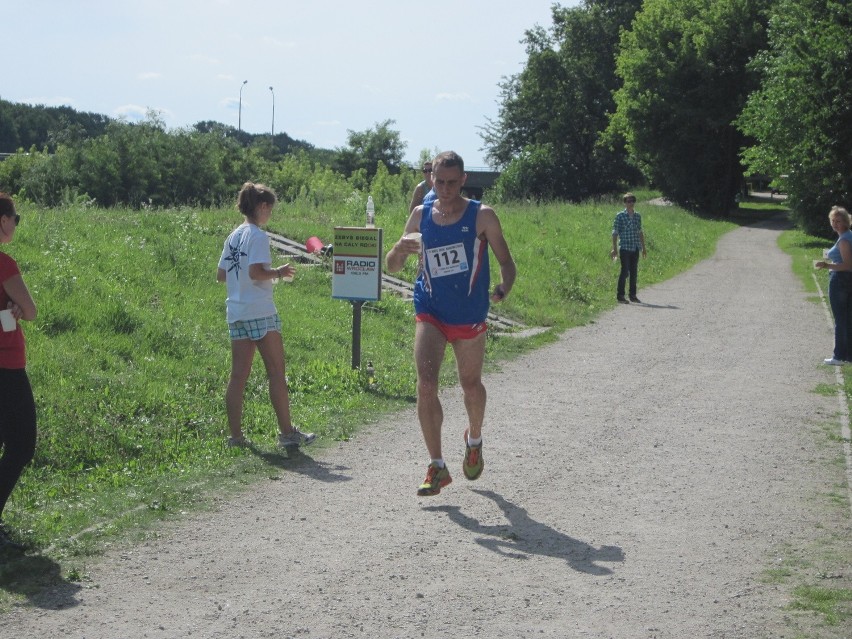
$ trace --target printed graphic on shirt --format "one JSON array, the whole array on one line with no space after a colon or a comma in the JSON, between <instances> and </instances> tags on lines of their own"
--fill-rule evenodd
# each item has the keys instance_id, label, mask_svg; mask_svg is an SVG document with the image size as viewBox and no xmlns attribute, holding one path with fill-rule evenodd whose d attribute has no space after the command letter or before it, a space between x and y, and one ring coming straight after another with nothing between
<instances>
[{"instance_id":1,"label":"printed graphic on shirt","mask_svg":"<svg viewBox=\"0 0 852 639\"><path fill-rule=\"evenodd\" d=\"M454 244L427 249L424 254L429 265L429 273L432 278L436 278L451 275L468 271L469 268L463 243L459 242Z\"/></svg>"},{"instance_id":2,"label":"printed graphic on shirt","mask_svg":"<svg viewBox=\"0 0 852 639\"><path fill-rule=\"evenodd\" d=\"M228 267L227 272L235 271L236 278L239 279L241 267L240 261L241 257L247 256L247 253L241 251L239 244L235 245L229 243L228 246L229 254L224 260L232 264Z\"/></svg>"}]
</instances>

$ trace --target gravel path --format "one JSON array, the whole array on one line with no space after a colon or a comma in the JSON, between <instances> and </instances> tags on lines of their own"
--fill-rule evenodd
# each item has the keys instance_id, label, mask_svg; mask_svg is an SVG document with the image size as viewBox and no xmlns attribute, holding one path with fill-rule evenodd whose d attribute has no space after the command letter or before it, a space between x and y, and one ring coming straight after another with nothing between
<instances>
[{"instance_id":1,"label":"gravel path","mask_svg":"<svg viewBox=\"0 0 852 639\"><path fill-rule=\"evenodd\" d=\"M457 388L445 391L445 450L455 482L432 499L414 496L427 462L413 409L370 427L352 441L290 463L291 470L217 509L166 527L161 539L107 554L90 569L91 583L79 590L66 585L5 616L0 637L158 638L533 637L680 639L703 638L748 639L796 636L784 622L790 587L761 579L791 549L813 549L828 509L822 496L842 482L844 472L822 428L839 420L837 398L812 392L820 384L834 384L834 373L819 364L830 353L831 335L822 307L809 300L777 245L777 224L735 230L722 239L715 256L673 280L638 291L644 305L619 306L592 324L566 332L558 342L510 364L486 378L489 400L485 432L485 472L478 482L467 482L460 471L464 409Z\"/></svg>"}]
</instances>

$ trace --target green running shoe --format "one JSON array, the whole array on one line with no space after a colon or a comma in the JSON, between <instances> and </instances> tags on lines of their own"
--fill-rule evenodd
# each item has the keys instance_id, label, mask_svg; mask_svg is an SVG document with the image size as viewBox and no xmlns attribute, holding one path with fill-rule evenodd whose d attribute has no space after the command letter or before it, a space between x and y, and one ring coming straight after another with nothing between
<instances>
[{"instance_id":1,"label":"green running shoe","mask_svg":"<svg viewBox=\"0 0 852 639\"><path fill-rule=\"evenodd\" d=\"M484 460L482 456L482 444L475 446L471 446L467 445L468 437L468 429L464 434L464 439L466 447L463 463L463 470L465 477L469 480L475 480L479 478L483 471L484 467Z\"/></svg>"},{"instance_id":2,"label":"green running shoe","mask_svg":"<svg viewBox=\"0 0 852 639\"><path fill-rule=\"evenodd\" d=\"M418 489L417 496L431 496L439 494L441 489L450 484L452 480L447 467L440 468L434 463L430 463L427 469L427 474L425 479Z\"/></svg>"}]
</instances>

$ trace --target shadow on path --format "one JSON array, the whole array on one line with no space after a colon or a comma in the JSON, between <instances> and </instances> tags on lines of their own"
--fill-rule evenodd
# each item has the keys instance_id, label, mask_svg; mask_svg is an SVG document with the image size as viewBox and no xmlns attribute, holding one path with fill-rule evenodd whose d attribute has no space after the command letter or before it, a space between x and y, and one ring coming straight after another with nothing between
<instances>
[{"instance_id":1,"label":"shadow on path","mask_svg":"<svg viewBox=\"0 0 852 639\"><path fill-rule=\"evenodd\" d=\"M260 449L253 445L246 448L260 459L270 466L297 473L316 480L328 483L351 481L352 477L338 472L351 470L347 467L336 464L330 464L318 461L298 450L291 452L271 452Z\"/></svg>"},{"instance_id":2,"label":"shadow on path","mask_svg":"<svg viewBox=\"0 0 852 639\"><path fill-rule=\"evenodd\" d=\"M77 597L82 585L63 579L61 565L52 559L38 555L12 554L4 550L0 556L0 590L26 597L28 605L48 610L58 610L77 606L80 602Z\"/></svg>"},{"instance_id":3,"label":"shadow on path","mask_svg":"<svg viewBox=\"0 0 852 639\"><path fill-rule=\"evenodd\" d=\"M472 490L476 493L494 501L509 521L509 525L481 525L478 520L462 513L459 506L445 505L424 507L425 511L446 512L451 521L481 537L474 540L480 545L494 552L516 559L527 559L529 555L547 556L565 560L573 570L592 575L607 575L613 572L610 568L598 565L598 562L624 562L624 553L618 546L603 546L596 548L580 540L571 537L529 517L527 511L511 503L495 492L486 490Z\"/></svg>"},{"instance_id":4,"label":"shadow on path","mask_svg":"<svg viewBox=\"0 0 852 639\"><path fill-rule=\"evenodd\" d=\"M744 206L730 212L726 216L713 213L692 212L697 217L703 219L728 221L742 227L751 227L782 231L795 229L795 225L790 218L790 210L781 205L776 208L756 209Z\"/></svg>"},{"instance_id":5,"label":"shadow on path","mask_svg":"<svg viewBox=\"0 0 852 639\"><path fill-rule=\"evenodd\" d=\"M668 310L680 310L681 307L673 305L662 305L643 302L638 303L632 302L630 306L645 308L661 309Z\"/></svg>"}]
</instances>

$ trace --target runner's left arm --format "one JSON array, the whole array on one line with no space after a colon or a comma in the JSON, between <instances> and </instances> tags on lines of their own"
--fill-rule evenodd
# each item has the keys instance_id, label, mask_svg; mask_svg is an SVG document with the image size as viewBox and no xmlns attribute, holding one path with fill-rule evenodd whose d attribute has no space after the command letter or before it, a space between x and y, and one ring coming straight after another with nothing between
<instances>
[{"instance_id":1,"label":"runner's left arm","mask_svg":"<svg viewBox=\"0 0 852 639\"><path fill-rule=\"evenodd\" d=\"M516 267L496 213L490 207L482 206L477 219L479 229L484 236L500 266L501 282L495 286L492 301L500 301L508 295L514 284L516 277Z\"/></svg>"}]
</instances>

